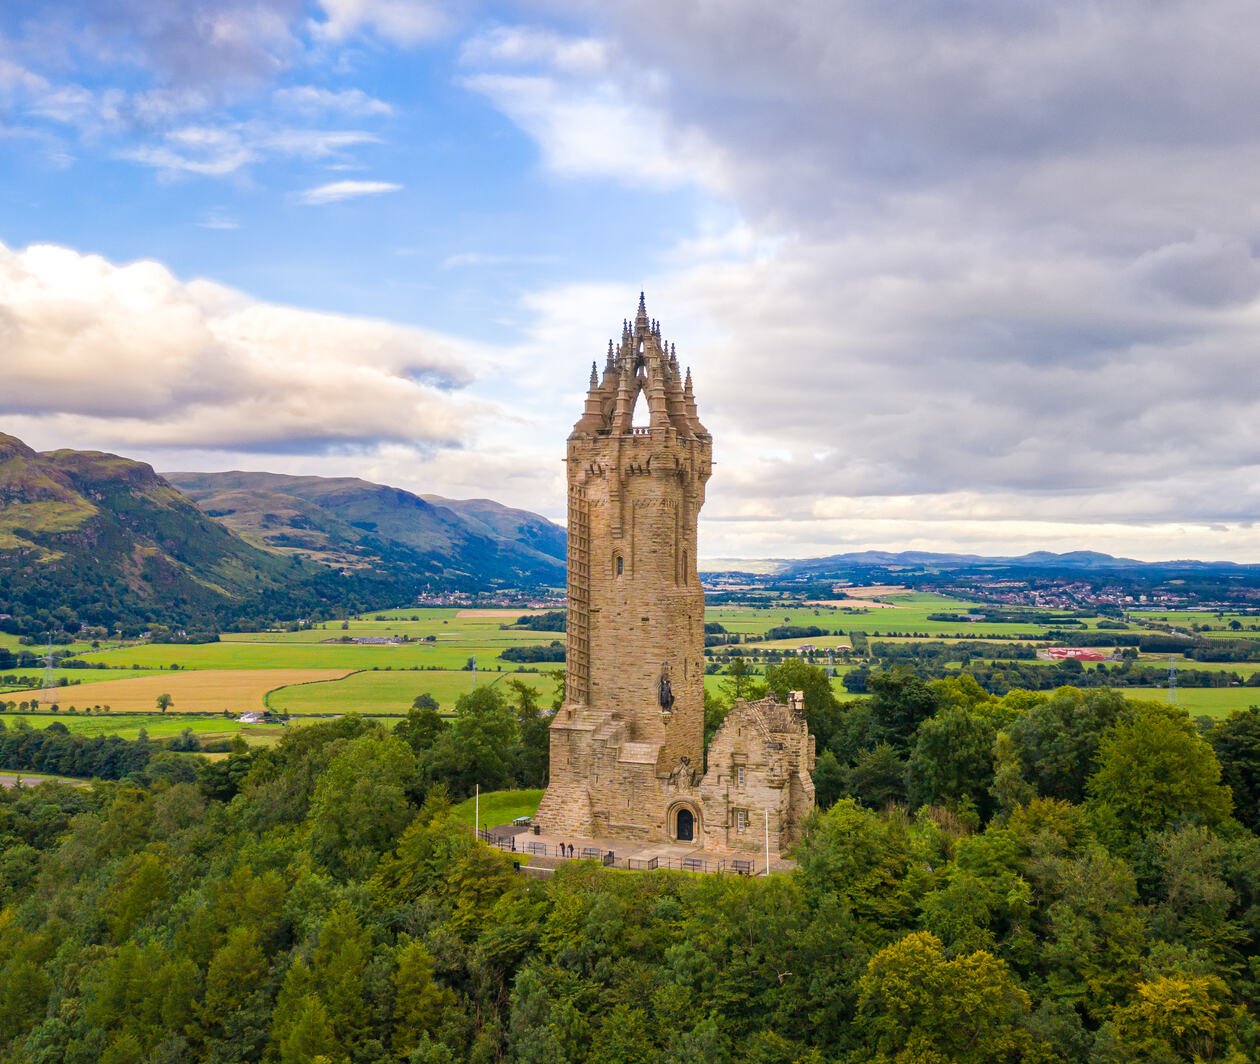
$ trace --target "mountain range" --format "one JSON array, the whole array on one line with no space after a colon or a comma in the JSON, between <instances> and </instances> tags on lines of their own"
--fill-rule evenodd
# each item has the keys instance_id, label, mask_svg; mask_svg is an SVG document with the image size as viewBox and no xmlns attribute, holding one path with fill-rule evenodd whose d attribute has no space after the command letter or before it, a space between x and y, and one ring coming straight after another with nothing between
<instances>
[{"instance_id":1,"label":"mountain range","mask_svg":"<svg viewBox=\"0 0 1260 1064\"><path fill-rule=\"evenodd\" d=\"M67 450L36 452L16 438L0 433L0 615L0 625L32 633L74 624L141 627L159 624L209 628L235 623L259 623L311 613L376 608L408 602L421 590L478 590L564 583L564 530L544 518L485 499L465 501L428 497L352 478L294 477L268 473L156 473L149 465L109 453Z\"/></svg>"}]
</instances>

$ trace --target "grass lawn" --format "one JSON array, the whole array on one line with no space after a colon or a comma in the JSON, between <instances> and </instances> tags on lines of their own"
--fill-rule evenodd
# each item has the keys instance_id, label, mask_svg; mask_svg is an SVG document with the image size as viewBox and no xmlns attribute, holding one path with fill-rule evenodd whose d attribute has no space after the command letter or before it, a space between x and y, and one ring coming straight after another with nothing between
<instances>
[{"instance_id":1,"label":"grass lawn","mask_svg":"<svg viewBox=\"0 0 1260 1064\"><path fill-rule=\"evenodd\" d=\"M480 798L480 818L483 825L489 828L508 823L520 816L534 815L544 793L542 789L526 789L489 792L483 793ZM472 827L474 815L474 799L470 798L452 807L456 817Z\"/></svg>"},{"instance_id":2,"label":"grass lawn","mask_svg":"<svg viewBox=\"0 0 1260 1064\"><path fill-rule=\"evenodd\" d=\"M459 696L472 690L474 685L473 673L465 671L395 671L360 671L341 679L287 686L270 692L265 699L274 712L288 714L331 714L353 712L364 714L405 714L419 694L428 693L437 700L442 711L451 712ZM548 705L555 687L550 673L486 672L479 670L476 675L476 686L502 685L509 679L521 680L539 692L544 703Z\"/></svg>"},{"instance_id":3,"label":"grass lawn","mask_svg":"<svg viewBox=\"0 0 1260 1064\"><path fill-rule=\"evenodd\" d=\"M0 787L14 787L19 785L28 786L49 782L58 782L75 786L87 786L89 782L81 779L19 770L6 770L0 767Z\"/></svg>"}]
</instances>

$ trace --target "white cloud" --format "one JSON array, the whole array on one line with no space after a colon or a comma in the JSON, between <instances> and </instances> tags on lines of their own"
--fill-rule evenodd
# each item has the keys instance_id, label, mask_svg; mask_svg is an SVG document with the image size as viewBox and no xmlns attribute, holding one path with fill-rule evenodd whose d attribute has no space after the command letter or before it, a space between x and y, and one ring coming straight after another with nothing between
<instances>
[{"instance_id":1,"label":"white cloud","mask_svg":"<svg viewBox=\"0 0 1260 1064\"><path fill-rule=\"evenodd\" d=\"M287 108L309 114L321 114L332 112L361 116L386 116L394 113L393 106L358 89L333 90L311 85L303 85L278 89L274 95L278 103Z\"/></svg>"},{"instance_id":2,"label":"white cloud","mask_svg":"<svg viewBox=\"0 0 1260 1064\"><path fill-rule=\"evenodd\" d=\"M723 187L722 164L714 148L696 128L671 123L656 100L657 79L635 63L636 77L622 78L630 72L603 40L574 38L526 28L499 27L464 44L460 59L470 72L460 82L467 88L483 95L538 143L546 168L563 175L612 177L625 183L664 186L700 183L716 191Z\"/></svg>"},{"instance_id":3,"label":"white cloud","mask_svg":"<svg viewBox=\"0 0 1260 1064\"><path fill-rule=\"evenodd\" d=\"M225 210L221 208L214 208L209 211L196 223L199 227L213 230L228 231L240 229L240 223Z\"/></svg>"},{"instance_id":4,"label":"white cloud","mask_svg":"<svg viewBox=\"0 0 1260 1064\"><path fill-rule=\"evenodd\" d=\"M342 180L321 185L304 191L297 196L299 202L308 205L321 205L343 201L349 199L382 194L401 190L403 186L397 183L373 181Z\"/></svg>"},{"instance_id":5,"label":"white cloud","mask_svg":"<svg viewBox=\"0 0 1260 1064\"><path fill-rule=\"evenodd\" d=\"M400 45L411 46L442 36L452 28L460 5L429 0L319 0L326 18L314 27L320 35L332 41L343 41L356 34L368 31Z\"/></svg>"},{"instance_id":6,"label":"white cloud","mask_svg":"<svg viewBox=\"0 0 1260 1064\"><path fill-rule=\"evenodd\" d=\"M467 267L543 264L557 262L557 257L552 255L472 252L463 252L447 256L440 264L440 268L444 270Z\"/></svg>"},{"instance_id":7,"label":"white cloud","mask_svg":"<svg viewBox=\"0 0 1260 1064\"><path fill-rule=\"evenodd\" d=\"M458 393L482 358L477 349L434 333L381 322L262 303L208 281L181 282L156 262L138 262L123 266L61 247L36 245L19 252L0 247L0 342L5 352L5 387L0 393L0 409L10 425L66 440L103 439L118 447L225 448L262 452L375 446L383 441L433 446L462 443L480 407Z\"/></svg>"},{"instance_id":8,"label":"white cloud","mask_svg":"<svg viewBox=\"0 0 1260 1064\"><path fill-rule=\"evenodd\" d=\"M271 156L292 157L316 160L336 159L348 149L361 145L379 143L380 138L366 131L275 128L258 121L222 126L186 126L166 131L160 144L136 147L122 153L123 157L152 167L166 176L189 174L211 177L228 177Z\"/></svg>"}]
</instances>

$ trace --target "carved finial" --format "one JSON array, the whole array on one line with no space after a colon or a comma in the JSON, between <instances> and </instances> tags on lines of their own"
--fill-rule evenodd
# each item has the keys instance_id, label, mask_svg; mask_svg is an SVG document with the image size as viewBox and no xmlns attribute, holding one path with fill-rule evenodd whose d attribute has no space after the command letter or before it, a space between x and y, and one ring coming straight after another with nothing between
<instances>
[{"instance_id":1,"label":"carved finial","mask_svg":"<svg viewBox=\"0 0 1260 1064\"><path fill-rule=\"evenodd\" d=\"M610 338L608 345L606 368L612 368L614 363L614 347L613 340Z\"/></svg>"},{"instance_id":2,"label":"carved finial","mask_svg":"<svg viewBox=\"0 0 1260 1064\"><path fill-rule=\"evenodd\" d=\"M641 292L635 323L636 327L636 331L640 329L647 329L649 322L646 310L645 295Z\"/></svg>"},{"instance_id":3,"label":"carved finial","mask_svg":"<svg viewBox=\"0 0 1260 1064\"><path fill-rule=\"evenodd\" d=\"M593 390L598 386L598 382L596 362L592 360L590 379L590 386Z\"/></svg>"}]
</instances>

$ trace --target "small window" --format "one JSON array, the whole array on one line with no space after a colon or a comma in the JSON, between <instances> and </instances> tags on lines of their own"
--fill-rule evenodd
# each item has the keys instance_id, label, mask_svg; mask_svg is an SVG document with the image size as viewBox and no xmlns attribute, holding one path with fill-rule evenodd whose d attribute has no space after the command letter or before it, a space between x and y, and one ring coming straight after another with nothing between
<instances>
[{"instance_id":1,"label":"small window","mask_svg":"<svg viewBox=\"0 0 1260 1064\"><path fill-rule=\"evenodd\" d=\"M747 830L748 816L747 811L743 809L737 809L735 813L736 829L741 832Z\"/></svg>"},{"instance_id":2,"label":"small window","mask_svg":"<svg viewBox=\"0 0 1260 1064\"><path fill-rule=\"evenodd\" d=\"M738 787L744 787L746 782L746 770L744 766L738 766L736 769L736 782Z\"/></svg>"},{"instance_id":3,"label":"small window","mask_svg":"<svg viewBox=\"0 0 1260 1064\"><path fill-rule=\"evenodd\" d=\"M615 573L617 577L621 577L623 575L624 567L624 558L620 555L615 556Z\"/></svg>"}]
</instances>

